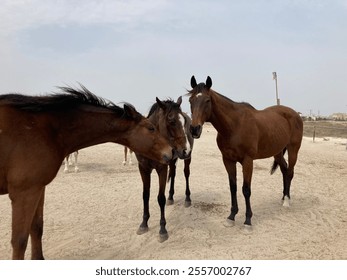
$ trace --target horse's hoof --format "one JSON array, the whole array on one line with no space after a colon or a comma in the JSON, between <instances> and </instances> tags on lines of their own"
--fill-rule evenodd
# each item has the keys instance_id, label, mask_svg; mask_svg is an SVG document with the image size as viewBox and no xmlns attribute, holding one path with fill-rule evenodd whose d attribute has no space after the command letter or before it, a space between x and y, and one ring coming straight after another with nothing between
<instances>
[{"instance_id":1,"label":"horse's hoof","mask_svg":"<svg viewBox=\"0 0 347 280\"><path fill-rule=\"evenodd\" d=\"M166 205L173 205L174 204L174 200L172 199L168 199L166 203L168 204Z\"/></svg>"},{"instance_id":2,"label":"horse's hoof","mask_svg":"<svg viewBox=\"0 0 347 280\"><path fill-rule=\"evenodd\" d=\"M79 172L79 168L77 167L76 166L74 170L76 174L77 173Z\"/></svg>"},{"instance_id":3,"label":"horse's hoof","mask_svg":"<svg viewBox=\"0 0 347 280\"><path fill-rule=\"evenodd\" d=\"M164 241L168 240L169 236L168 233L162 233L164 234L159 234L158 241L161 243L166 242Z\"/></svg>"},{"instance_id":4,"label":"horse's hoof","mask_svg":"<svg viewBox=\"0 0 347 280\"><path fill-rule=\"evenodd\" d=\"M185 201L185 205L183 205L187 208L191 206L191 201Z\"/></svg>"},{"instance_id":5,"label":"horse's hoof","mask_svg":"<svg viewBox=\"0 0 347 280\"><path fill-rule=\"evenodd\" d=\"M249 234L253 232L253 229L252 225L244 224L243 231L244 233Z\"/></svg>"},{"instance_id":6,"label":"horse's hoof","mask_svg":"<svg viewBox=\"0 0 347 280\"><path fill-rule=\"evenodd\" d=\"M283 207L290 207L290 201L289 197L285 196L283 200Z\"/></svg>"},{"instance_id":7,"label":"horse's hoof","mask_svg":"<svg viewBox=\"0 0 347 280\"><path fill-rule=\"evenodd\" d=\"M69 173L69 170L68 169L64 169L64 173Z\"/></svg>"},{"instance_id":8,"label":"horse's hoof","mask_svg":"<svg viewBox=\"0 0 347 280\"><path fill-rule=\"evenodd\" d=\"M149 228L147 227L139 227L137 231L137 235L141 235L148 232L149 230Z\"/></svg>"},{"instance_id":9,"label":"horse's hoof","mask_svg":"<svg viewBox=\"0 0 347 280\"><path fill-rule=\"evenodd\" d=\"M124 167L126 165L126 161L124 161L122 163Z\"/></svg>"},{"instance_id":10,"label":"horse's hoof","mask_svg":"<svg viewBox=\"0 0 347 280\"><path fill-rule=\"evenodd\" d=\"M235 225L235 220L226 219L225 223L223 224L227 227L234 227Z\"/></svg>"}]
</instances>

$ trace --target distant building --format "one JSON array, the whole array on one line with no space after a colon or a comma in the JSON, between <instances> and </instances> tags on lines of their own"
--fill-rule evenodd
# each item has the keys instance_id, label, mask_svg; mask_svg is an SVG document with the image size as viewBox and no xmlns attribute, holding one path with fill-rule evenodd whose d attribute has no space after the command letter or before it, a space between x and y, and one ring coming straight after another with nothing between
<instances>
[{"instance_id":1,"label":"distant building","mask_svg":"<svg viewBox=\"0 0 347 280\"><path fill-rule=\"evenodd\" d=\"M345 113L335 113L331 115L330 118L337 121L343 121L347 120L347 114Z\"/></svg>"}]
</instances>

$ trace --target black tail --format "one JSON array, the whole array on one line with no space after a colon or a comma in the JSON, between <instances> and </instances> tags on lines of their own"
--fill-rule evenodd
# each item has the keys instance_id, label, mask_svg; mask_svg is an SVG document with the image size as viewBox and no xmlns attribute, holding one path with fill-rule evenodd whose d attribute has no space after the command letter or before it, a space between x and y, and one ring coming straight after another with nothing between
<instances>
[{"instance_id":1,"label":"black tail","mask_svg":"<svg viewBox=\"0 0 347 280\"><path fill-rule=\"evenodd\" d=\"M271 176L273 173L274 175L274 173L278 167L279 164L275 159L274 162L270 171ZM284 148L283 152L283 156L284 155L287 149L288 148Z\"/></svg>"}]
</instances>

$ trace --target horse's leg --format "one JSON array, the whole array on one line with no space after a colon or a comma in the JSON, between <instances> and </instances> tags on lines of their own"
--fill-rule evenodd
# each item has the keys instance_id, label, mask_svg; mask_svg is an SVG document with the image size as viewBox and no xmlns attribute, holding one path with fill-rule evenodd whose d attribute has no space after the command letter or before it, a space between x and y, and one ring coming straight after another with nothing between
<instances>
[{"instance_id":1,"label":"horse's leg","mask_svg":"<svg viewBox=\"0 0 347 280\"><path fill-rule=\"evenodd\" d=\"M242 164L243 176L243 185L242 189L245 200L246 206L246 218L244 224L247 226L251 226L251 223L252 213L250 201L251 191L251 183L253 168L253 161L251 158L247 157L243 160Z\"/></svg>"},{"instance_id":2,"label":"horse's leg","mask_svg":"<svg viewBox=\"0 0 347 280\"><path fill-rule=\"evenodd\" d=\"M74 170L76 173L79 172L78 163L78 151L75 151L74 153L75 165L74 163L75 167Z\"/></svg>"},{"instance_id":3,"label":"horse's leg","mask_svg":"<svg viewBox=\"0 0 347 280\"><path fill-rule=\"evenodd\" d=\"M284 152L282 152L277 155L274 156L274 159L279 166L282 174L283 180L283 195L282 200L284 201L283 205L285 206L289 206L289 201L290 197L289 192L289 183L290 185L288 174L288 167L287 163L284 158Z\"/></svg>"},{"instance_id":4,"label":"horse's leg","mask_svg":"<svg viewBox=\"0 0 347 280\"><path fill-rule=\"evenodd\" d=\"M286 180L286 186L284 190L283 197L284 203L283 201L283 206L288 207L290 206L290 190L291 182L294 176L294 167L296 163L297 159L298 152L300 147L300 145L291 145L287 147L288 155L288 164Z\"/></svg>"},{"instance_id":5,"label":"horse's leg","mask_svg":"<svg viewBox=\"0 0 347 280\"><path fill-rule=\"evenodd\" d=\"M145 168L141 165L139 163L139 169L141 176L143 184L143 203L144 207L143 212L143 220L137 232L140 235L147 232L148 230L148 221L150 217L149 208L150 189L151 177L151 170L147 168Z\"/></svg>"},{"instance_id":6,"label":"horse's leg","mask_svg":"<svg viewBox=\"0 0 347 280\"><path fill-rule=\"evenodd\" d=\"M69 160L70 154L67 156L66 157L64 163L65 163L64 172L64 173L68 173L69 171Z\"/></svg>"},{"instance_id":7,"label":"horse's leg","mask_svg":"<svg viewBox=\"0 0 347 280\"><path fill-rule=\"evenodd\" d=\"M160 242L163 242L168 239L168 234L166 229L165 208L166 201L165 192L168 169L168 165L161 165L161 167L157 169L156 168L159 178L159 190L158 197L157 197L160 208L161 214L160 224L159 239Z\"/></svg>"},{"instance_id":8,"label":"horse's leg","mask_svg":"<svg viewBox=\"0 0 347 280\"><path fill-rule=\"evenodd\" d=\"M184 160L184 172L186 183L186 193L185 191L186 196L185 203L185 207L190 207L191 205L191 200L190 196L191 192L190 191L189 184L190 168L191 158L187 158L189 159Z\"/></svg>"},{"instance_id":9,"label":"horse's leg","mask_svg":"<svg viewBox=\"0 0 347 280\"><path fill-rule=\"evenodd\" d=\"M132 161L133 151L129 149L129 165L132 165L134 163Z\"/></svg>"},{"instance_id":10,"label":"horse's leg","mask_svg":"<svg viewBox=\"0 0 347 280\"><path fill-rule=\"evenodd\" d=\"M127 155L128 149L125 145L124 147L124 160L122 164L125 166L127 162Z\"/></svg>"},{"instance_id":11,"label":"horse's leg","mask_svg":"<svg viewBox=\"0 0 347 280\"><path fill-rule=\"evenodd\" d=\"M231 212L228 218L227 219L228 224L233 226L235 223L235 217L238 212L237 192L236 173L236 162L230 160L223 157L223 162L227 171L229 180L230 191L231 195Z\"/></svg>"},{"instance_id":12,"label":"horse's leg","mask_svg":"<svg viewBox=\"0 0 347 280\"><path fill-rule=\"evenodd\" d=\"M35 213L33 219L31 226L30 232L31 242L31 259L35 260L42 260L44 259L43 255L42 246L43 224L43 213L44 207L45 191L45 187L43 190Z\"/></svg>"},{"instance_id":13,"label":"horse's leg","mask_svg":"<svg viewBox=\"0 0 347 280\"><path fill-rule=\"evenodd\" d=\"M171 161L169 165L169 172L170 186L169 195L167 203L168 205L172 205L174 202L173 195L174 197L174 188L176 172L176 167L177 159L175 159Z\"/></svg>"},{"instance_id":14,"label":"horse's leg","mask_svg":"<svg viewBox=\"0 0 347 280\"><path fill-rule=\"evenodd\" d=\"M12 259L24 259L25 252L27 245L30 229L31 231L32 222L37 208L42 195L43 189L42 187L38 188L33 187L25 191L20 192L14 195L10 194L10 198L12 203L12 234L11 243L13 248L13 252Z\"/></svg>"}]
</instances>

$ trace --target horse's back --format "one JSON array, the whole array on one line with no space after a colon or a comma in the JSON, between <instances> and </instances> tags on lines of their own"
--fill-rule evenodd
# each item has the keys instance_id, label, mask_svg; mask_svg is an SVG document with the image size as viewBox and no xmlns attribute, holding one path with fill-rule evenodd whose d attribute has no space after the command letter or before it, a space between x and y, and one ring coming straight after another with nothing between
<instances>
[{"instance_id":1,"label":"horse's back","mask_svg":"<svg viewBox=\"0 0 347 280\"><path fill-rule=\"evenodd\" d=\"M264 117L262 118L270 123L275 123L278 121L285 121L288 123L291 130L299 131L303 132L303 123L302 119L298 113L296 111L289 107L281 105L276 105L267 108L261 111L257 111L260 113L258 115Z\"/></svg>"}]
</instances>

